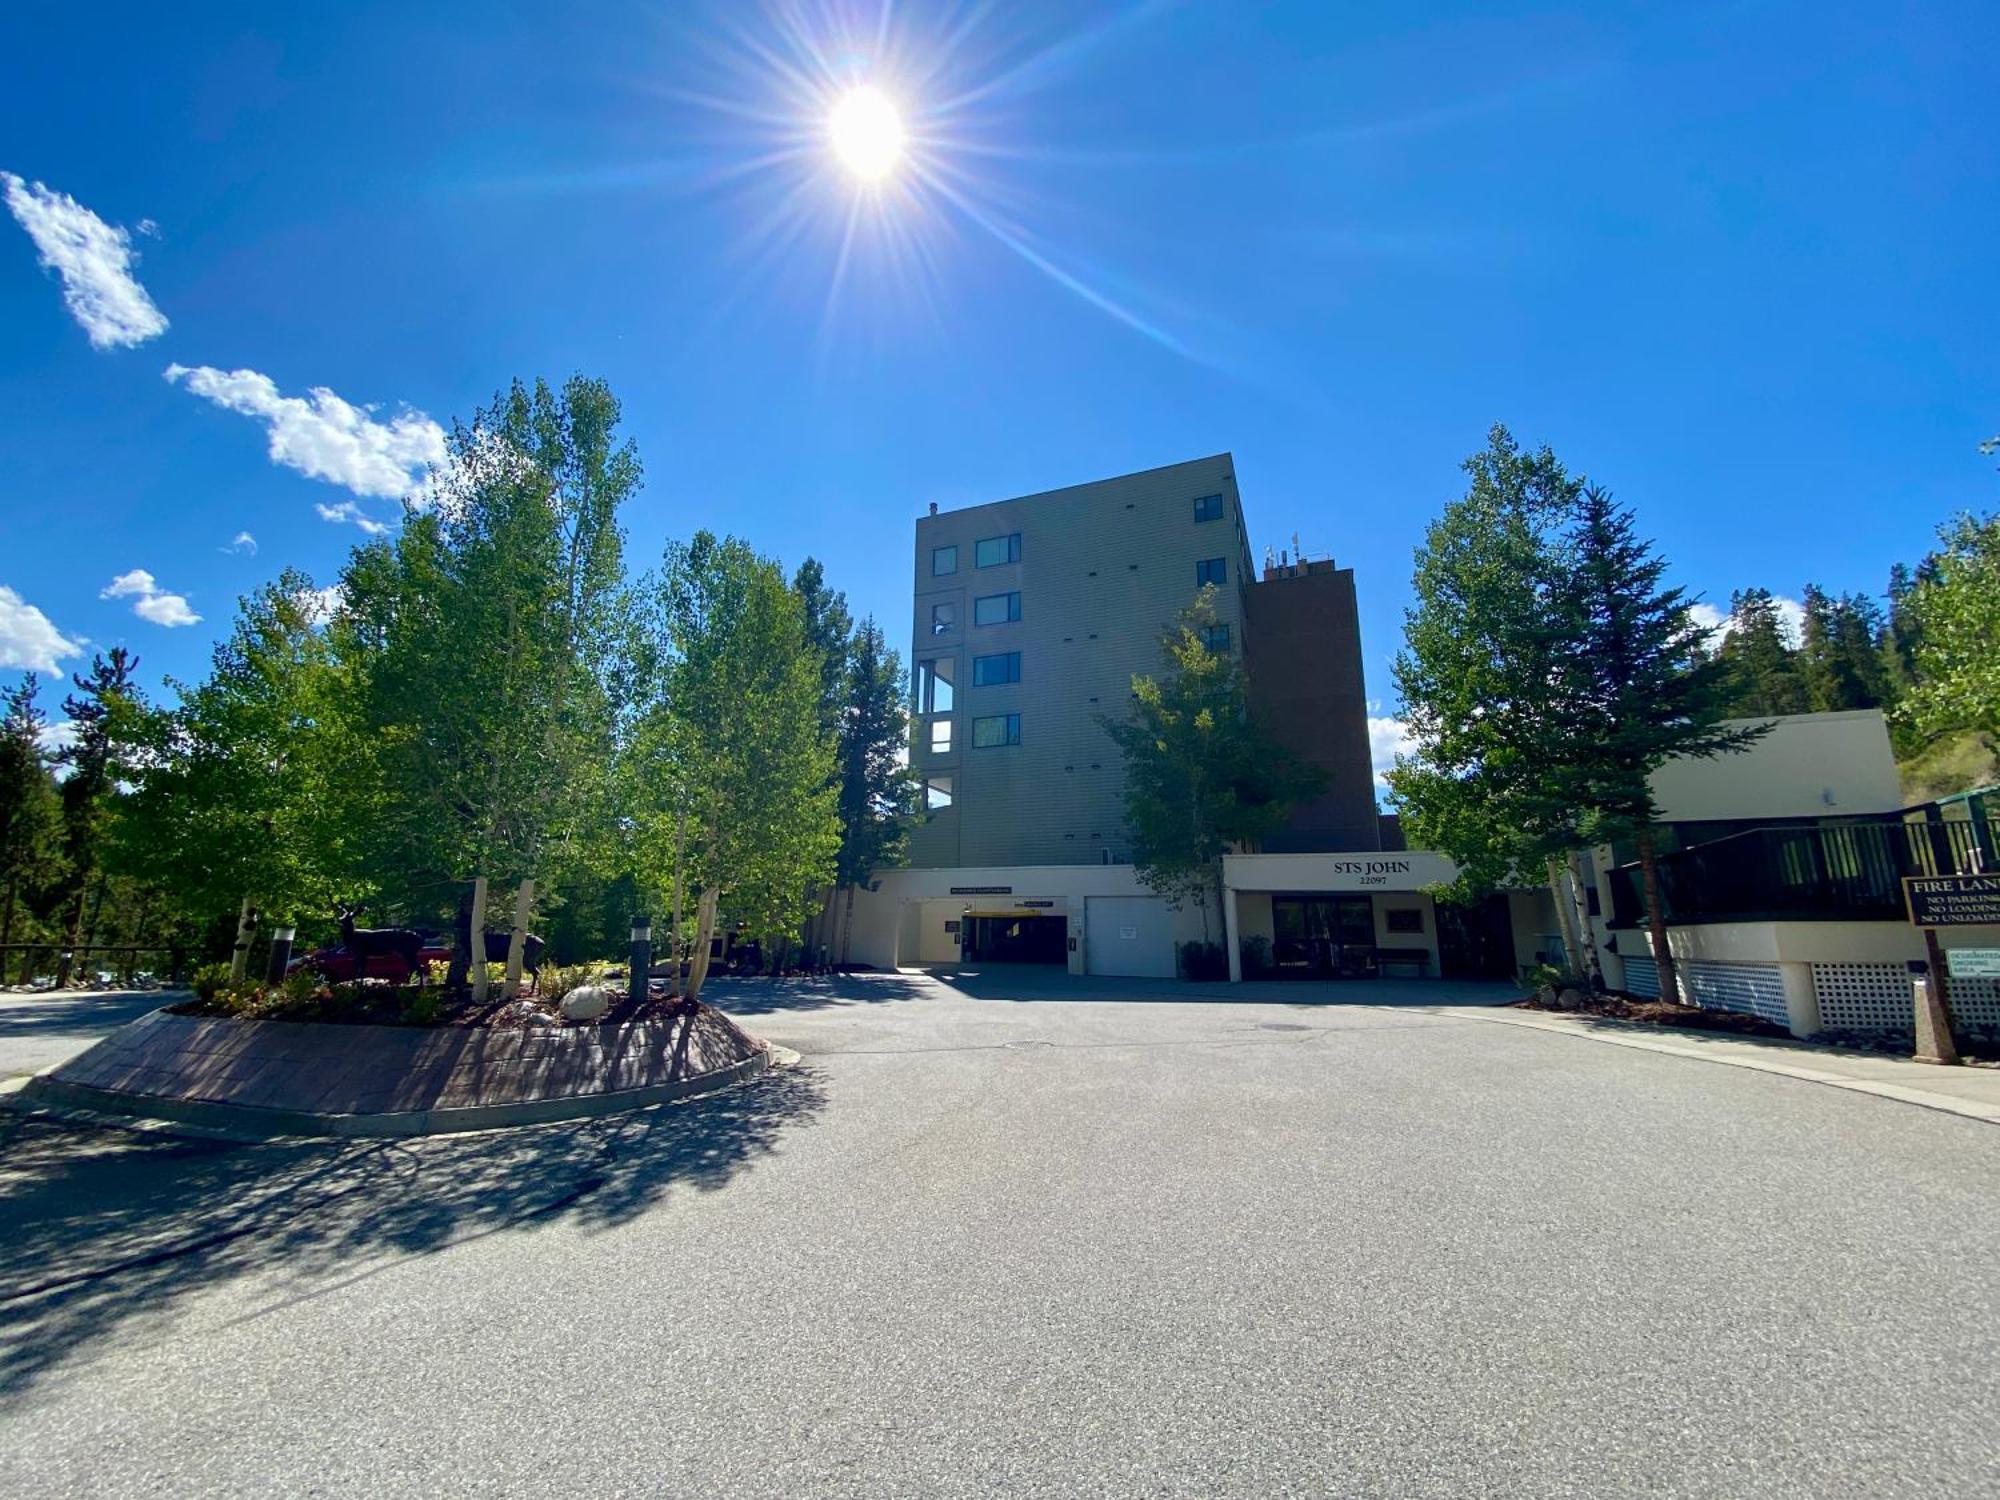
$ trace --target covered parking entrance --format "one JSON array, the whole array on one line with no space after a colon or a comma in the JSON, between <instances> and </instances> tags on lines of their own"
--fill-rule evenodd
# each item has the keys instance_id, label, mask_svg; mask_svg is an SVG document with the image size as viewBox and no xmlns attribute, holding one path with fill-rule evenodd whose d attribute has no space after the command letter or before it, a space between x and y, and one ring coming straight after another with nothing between
<instances>
[{"instance_id":1,"label":"covered parking entrance","mask_svg":"<svg viewBox=\"0 0 2000 1500\"><path fill-rule=\"evenodd\" d=\"M963 916L964 930L963 958L968 962L991 963L1025 963L1063 965L1067 963L1067 917L1044 911L969 911Z\"/></svg>"}]
</instances>

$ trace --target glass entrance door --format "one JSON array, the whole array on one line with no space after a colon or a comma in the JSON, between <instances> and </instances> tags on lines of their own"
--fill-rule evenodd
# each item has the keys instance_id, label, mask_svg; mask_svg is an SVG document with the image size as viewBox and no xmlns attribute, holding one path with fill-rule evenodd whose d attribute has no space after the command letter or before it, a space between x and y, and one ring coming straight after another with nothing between
<instances>
[{"instance_id":1,"label":"glass entrance door","mask_svg":"<svg viewBox=\"0 0 2000 1500\"><path fill-rule=\"evenodd\" d=\"M1298 977L1347 977L1371 974L1375 971L1375 932L1372 902L1369 897L1321 896L1273 896L1273 965L1280 974Z\"/></svg>"}]
</instances>

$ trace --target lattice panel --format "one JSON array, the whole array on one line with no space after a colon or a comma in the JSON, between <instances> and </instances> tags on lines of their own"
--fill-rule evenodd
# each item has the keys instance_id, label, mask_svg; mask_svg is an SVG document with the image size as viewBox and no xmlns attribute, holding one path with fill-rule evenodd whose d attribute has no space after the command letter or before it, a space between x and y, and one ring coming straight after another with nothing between
<instances>
[{"instance_id":1,"label":"lattice panel","mask_svg":"<svg viewBox=\"0 0 2000 1500\"><path fill-rule=\"evenodd\" d=\"M1959 1028L2000 1027L2000 979L1980 979L1960 978L1949 981L1950 1002L1955 1025Z\"/></svg>"},{"instance_id":2,"label":"lattice panel","mask_svg":"<svg viewBox=\"0 0 2000 1500\"><path fill-rule=\"evenodd\" d=\"M1700 1007L1748 1013L1784 1027L1788 1021L1780 969L1777 964L1749 963L1691 962L1681 965L1682 982L1687 998Z\"/></svg>"},{"instance_id":3,"label":"lattice panel","mask_svg":"<svg viewBox=\"0 0 2000 1500\"><path fill-rule=\"evenodd\" d=\"M1902 963L1843 962L1812 964L1814 987L1823 1027L1832 1030L1911 1030L1913 1025L1913 1002L1910 976Z\"/></svg>"}]
</instances>

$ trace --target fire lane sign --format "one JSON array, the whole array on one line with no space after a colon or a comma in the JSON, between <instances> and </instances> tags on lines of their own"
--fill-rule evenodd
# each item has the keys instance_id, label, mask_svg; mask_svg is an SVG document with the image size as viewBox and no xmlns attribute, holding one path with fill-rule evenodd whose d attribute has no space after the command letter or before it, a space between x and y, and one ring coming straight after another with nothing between
<instances>
[{"instance_id":1,"label":"fire lane sign","mask_svg":"<svg viewBox=\"0 0 2000 1500\"><path fill-rule=\"evenodd\" d=\"M2000 925L2000 874L1960 874L1904 877L1903 886L1910 924L1922 928Z\"/></svg>"}]
</instances>

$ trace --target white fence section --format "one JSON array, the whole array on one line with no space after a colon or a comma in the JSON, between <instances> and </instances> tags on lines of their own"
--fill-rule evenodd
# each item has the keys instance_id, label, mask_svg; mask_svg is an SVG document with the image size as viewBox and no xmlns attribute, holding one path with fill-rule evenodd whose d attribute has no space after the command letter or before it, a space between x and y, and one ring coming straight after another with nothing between
<instances>
[{"instance_id":1,"label":"white fence section","mask_svg":"<svg viewBox=\"0 0 2000 1500\"><path fill-rule=\"evenodd\" d=\"M1813 983L1823 1026L1831 1030L1911 1030L1913 1026L1912 979L1904 964L1880 962L1813 963ZM1953 1021L1961 1029L2000 1025L2000 981L1988 979L1956 979L1949 984Z\"/></svg>"}]
</instances>

